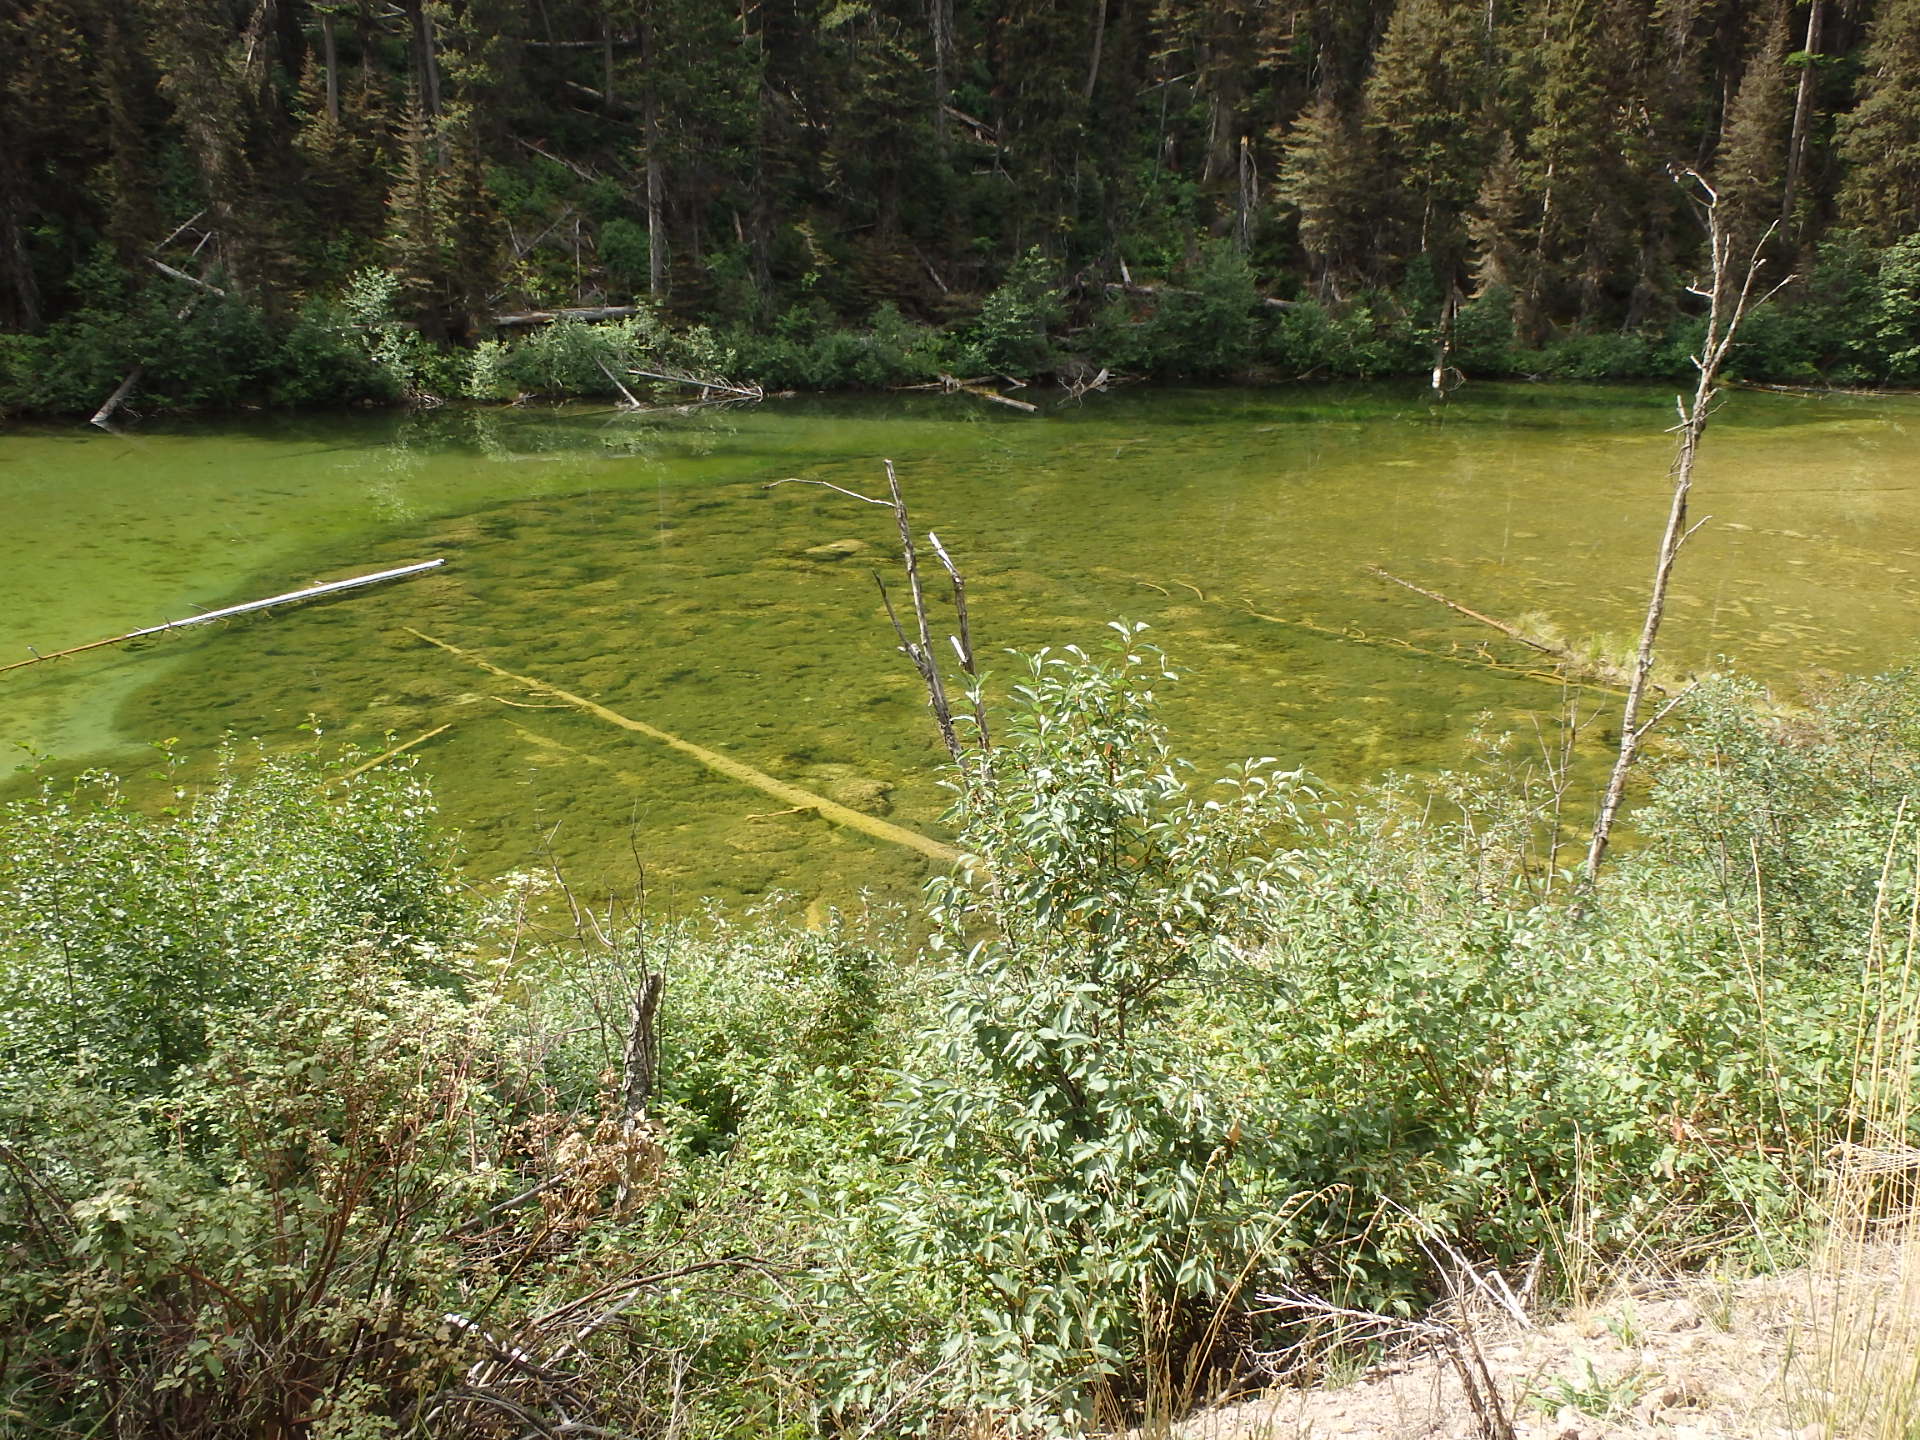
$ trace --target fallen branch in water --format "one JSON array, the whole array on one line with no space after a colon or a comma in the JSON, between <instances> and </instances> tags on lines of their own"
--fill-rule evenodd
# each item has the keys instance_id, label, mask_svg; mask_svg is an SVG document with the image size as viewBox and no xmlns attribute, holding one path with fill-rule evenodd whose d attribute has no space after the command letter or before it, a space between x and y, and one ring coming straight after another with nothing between
<instances>
[{"instance_id":1,"label":"fallen branch in water","mask_svg":"<svg viewBox=\"0 0 1920 1440\"><path fill-rule=\"evenodd\" d=\"M718 395L733 400L758 402L765 399L764 387L749 383L736 383L719 376L704 376L682 371L652 371L630 366L628 374L638 377L701 390L704 396Z\"/></svg>"},{"instance_id":2,"label":"fallen branch in water","mask_svg":"<svg viewBox=\"0 0 1920 1440\"><path fill-rule=\"evenodd\" d=\"M340 784L355 778L427 742L451 728L451 721L390 749L331 779L328 784Z\"/></svg>"},{"instance_id":3,"label":"fallen branch in water","mask_svg":"<svg viewBox=\"0 0 1920 1440\"><path fill-rule=\"evenodd\" d=\"M1616 695L1625 694L1620 689L1585 680L1572 679L1565 675L1518 668L1504 664L1482 655L1466 655L1444 652L1416 645L1399 637L1378 637L1350 628L1335 628L1304 619L1283 617L1259 611L1246 597L1241 597L1241 604L1252 618L1341 641L1405 654L1423 659L1461 666L1553 686L1560 689L1581 689Z\"/></svg>"},{"instance_id":4,"label":"fallen branch in water","mask_svg":"<svg viewBox=\"0 0 1920 1440\"><path fill-rule=\"evenodd\" d=\"M652 738L716 772L778 798L797 809L812 810L831 823L907 848L948 864L960 859L958 850L922 834L863 813L769 775L742 762L686 740L545 681L504 669L479 655L408 626L405 631L475 667L537 693L543 693L617 727Z\"/></svg>"},{"instance_id":5,"label":"fallen branch in water","mask_svg":"<svg viewBox=\"0 0 1920 1440\"><path fill-rule=\"evenodd\" d=\"M258 611L277 605L301 602L431 570L445 564L443 557L350 579L331 582L247 603L226 607L177 621L170 621L81 645L45 654L34 653L31 658L0 666L0 673L158 634Z\"/></svg>"},{"instance_id":6,"label":"fallen branch in water","mask_svg":"<svg viewBox=\"0 0 1920 1440\"><path fill-rule=\"evenodd\" d=\"M948 393L964 393L1028 413L1039 413L1040 406L999 393L982 383L988 377L962 378L942 373L935 382L892 387L901 391L920 391ZM1025 382L1011 381L1018 386Z\"/></svg>"},{"instance_id":7,"label":"fallen branch in water","mask_svg":"<svg viewBox=\"0 0 1920 1440\"><path fill-rule=\"evenodd\" d=\"M984 386L942 375L941 380L951 390L959 391L1030 414L1038 413L1040 407L1032 403L1013 398Z\"/></svg>"},{"instance_id":8,"label":"fallen branch in water","mask_svg":"<svg viewBox=\"0 0 1920 1440\"><path fill-rule=\"evenodd\" d=\"M1569 664L1576 664L1575 657L1565 649L1524 631L1511 624L1467 607L1442 594L1396 576L1377 566L1366 566L1368 573L1434 601L1464 616L1498 631L1528 647Z\"/></svg>"}]
</instances>

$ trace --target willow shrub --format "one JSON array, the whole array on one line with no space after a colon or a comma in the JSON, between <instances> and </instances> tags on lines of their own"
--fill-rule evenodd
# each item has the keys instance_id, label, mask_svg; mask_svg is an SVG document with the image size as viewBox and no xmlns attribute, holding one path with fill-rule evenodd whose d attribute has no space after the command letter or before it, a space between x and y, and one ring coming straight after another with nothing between
<instances>
[{"instance_id":1,"label":"willow shrub","mask_svg":"<svg viewBox=\"0 0 1920 1440\"><path fill-rule=\"evenodd\" d=\"M1586 1266L1725 1243L1787 1224L1849 1109L1856 1030L1897 980L1862 962L1869 934L1911 889L1920 749L1906 680L1844 687L1793 717L1770 717L1739 687L1708 686L1688 703L1636 820L1643 840L1581 908L1545 882L1529 842L1542 818L1525 788L1488 775L1335 803L1267 763L1199 788L1173 754L1155 707L1172 674L1132 626L1104 652L1036 656L995 749L962 784L956 815L968 861L934 887L918 952L896 926L811 936L759 920L638 929L530 954L517 925L509 981L484 1005L439 973L462 943L424 793L404 770L323 792L310 762L241 767L175 817L144 818L101 781L7 811L0 955L7 981L0 1111L0 1412L87 1434L116 1412L160 1433L249 1434L318 1414L339 1434L487 1426L444 1411L476 1352L433 1317L487 1307L492 1334L545 1355L555 1340L534 1318L594 1295L627 1297L564 1365L593 1426L687 1434L962 1434L988 1416L1008 1432L1070 1433L1132 1414L1151 1385L1244 1371L1296 1333L1257 1297L1287 1285L1368 1309L1413 1312L1436 1296L1447 1253L1572 1282ZM638 973L665 969L654 1120L661 1161L627 1208L588 1187L561 1209L486 1216L485 1205L556 1173L558 1140L604 1123Z\"/></svg>"}]
</instances>

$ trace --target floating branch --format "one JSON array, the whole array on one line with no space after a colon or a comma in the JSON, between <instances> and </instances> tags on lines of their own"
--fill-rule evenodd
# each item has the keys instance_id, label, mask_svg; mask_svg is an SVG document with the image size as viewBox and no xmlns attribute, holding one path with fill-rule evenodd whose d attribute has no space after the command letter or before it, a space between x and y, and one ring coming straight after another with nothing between
<instances>
[{"instance_id":1,"label":"floating branch","mask_svg":"<svg viewBox=\"0 0 1920 1440\"><path fill-rule=\"evenodd\" d=\"M935 382L893 387L905 391L935 391L945 393L964 393L1028 413L1038 413L1040 407L1029 402L1016 399L993 390L981 382L988 377L962 378L942 373ZM1024 385L1019 381L1010 381L1016 385Z\"/></svg>"},{"instance_id":2,"label":"floating branch","mask_svg":"<svg viewBox=\"0 0 1920 1440\"><path fill-rule=\"evenodd\" d=\"M442 566L445 558L431 560L358 577L326 583L260 600L222 608L177 621L170 621L82 645L44 654L35 654L29 659L0 666L0 673L158 634L199 625L284 604L310 600L424 572Z\"/></svg>"},{"instance_id":3,"label":"floating branch","mask_svg":"<svg viewBox=\"0 0 1920 1440\"><path fill-rule=\"evenodd\" d=\"M1031 414L1038 413L1040 407L1030 402L1018 400L987 387L943 375L940 380L952 390L957 390L991 402Z\"/></svg>"},{"instance_id":4,"label":"floating branch","mask_svg":"<svg viewBox=\"0 0 1920 1440\"><path fill-rule=\"evenodd\" d=\"M405 631L473 666L532 691L553 696L572 707L618 727L654 739L722 775L765 792L798 809L814 811L830 822L915 851L934 859L950 864L961 859L958 851L925 835L871 816L770 776L744 763L688 741L544 681L504 669L474 653L408 626Z\"/></svg>"}]
</instances>

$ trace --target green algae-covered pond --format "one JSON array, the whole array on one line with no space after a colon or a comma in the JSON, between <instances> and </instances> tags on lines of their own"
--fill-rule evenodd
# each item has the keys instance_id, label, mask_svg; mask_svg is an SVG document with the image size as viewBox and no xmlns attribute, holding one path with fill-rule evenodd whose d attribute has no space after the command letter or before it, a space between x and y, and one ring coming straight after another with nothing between
<instances>
[{"instance_id":1,"label":"green algae-covered pond","mask_svg":"<svg viewBox=\"0 0 1920 1440\"><path fill-rule=\"evenodd\" d=\"M1167 704L1178 747L1205 768L1264 754L1342 784L1460 762L1476 727L1522 727L1561 708L1556 687L1465 663L1492 633L1365 572L1377 565L1500 617L1539 616L1567 635L1627 637L1635 627L1665 501L1672 396L1653 389L1472 386L1439 414L1410 386L1211 392L1125 391L1027 417L960 397L783 400L744 410L640 417L587 408L282 417L148 425L117 436L72 426L0 434L0 662L320 581L444 555L442 570L376 590L1 674L0 734L48 770L98 763L139 772L144 744L170 737L203 754L225 733L297 744L304 721L376 749L446 726L417 751L480 876L557 861L582 888L628 887L639 857L655 901L898 892L925 875L926 860L781 806L664 746L508 684L416 639L417 629L845 804L938 835L938 746L914 676L893 646L869 570L891 561L889 516L818 488L765 486L792 475L874 492L891 456L922 524L940 533L967 571L977 642L1003 687L1016 671L1004 648L1096 643L1108 619L1144 620L1187 678ZM1697 486L1696 513L1715 517L1684 554L1669 617L1667 658L1688 666L1730 661L1765 679L1904 664L1920 639L1920 401L1738 394L1715 421Z\"/></svg>"}]
</instances>

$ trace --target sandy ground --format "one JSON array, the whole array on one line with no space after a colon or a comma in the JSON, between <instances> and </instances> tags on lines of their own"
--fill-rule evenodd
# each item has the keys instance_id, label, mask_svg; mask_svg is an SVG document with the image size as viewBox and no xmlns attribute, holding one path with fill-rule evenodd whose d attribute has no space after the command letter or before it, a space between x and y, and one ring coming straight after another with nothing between
<instances>
[{"instance_id":1,"label":"sandy ground","mask_svg":"<svg viewBox=\"0 0 1920 1440\"><path fill-rule=\"evenodd\" d=\"M1493 1307L1456 1326L1481 1357L1498 1404L1486 1419L1477 1419L1454 1366L1432 1345L1411 1344L1399 1357L1342 1386L1284 1389L1140 1434L1178 1440L1532 1440L1907 1440L1920 1434L1920 1383L1920 1244L1912 1236L1850 1247L1810 1269L1745 1280L1683 1279L1630 1286L1573 1313L1539 1319Z\"/></svg>"}]
</instances>

